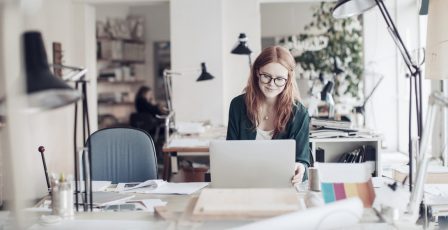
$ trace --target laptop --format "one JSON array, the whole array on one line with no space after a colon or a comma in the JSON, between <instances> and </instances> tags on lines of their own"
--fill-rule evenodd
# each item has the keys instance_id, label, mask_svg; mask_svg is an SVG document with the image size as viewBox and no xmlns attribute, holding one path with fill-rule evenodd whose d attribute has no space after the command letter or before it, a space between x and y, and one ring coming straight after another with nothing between
<instances>
[{"instance_id":1,"label":"laptop","mask_svg":"<svg viewBox=\"0 0 448 230\"><path fill-rule=\"evenodd\" d=\"M231 141L214 141L210 142L210 163L211 187L216 188L285 188L292 187L291 179L294 175L295 159L295 140L235 140Z\"/></svg>"}]
</instances>

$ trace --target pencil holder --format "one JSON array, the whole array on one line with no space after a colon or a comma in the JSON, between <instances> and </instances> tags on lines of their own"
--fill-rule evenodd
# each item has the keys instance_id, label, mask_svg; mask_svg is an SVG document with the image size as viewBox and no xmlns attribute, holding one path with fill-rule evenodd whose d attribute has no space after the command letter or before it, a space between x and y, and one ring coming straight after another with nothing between
<instances>
[{"instance_id":1,"label":"pencil holder","mask_svg":"<svg viewBox=\"0 0 448 230\"><path fill-rule=\"evenodd\" d=\"M309 169L308 167L309 177L309 190L314 191L319 191L321 190L320 186L320 182L318 170L317 168L310 167Z\"/></svg>"},{"instance_id":2,"label":"pencil holder","mask_svg":"<svg viewBox=\"0 0 448 230\"><path fill-rule=\"evenodd\" d=\"M52 214L55 215L59 216L63 218L72 218L74 214L73 203L73 192L72 185L71 183L67 181L63 181L53 180L52 183Z\"/></svg>"}]
</instances>

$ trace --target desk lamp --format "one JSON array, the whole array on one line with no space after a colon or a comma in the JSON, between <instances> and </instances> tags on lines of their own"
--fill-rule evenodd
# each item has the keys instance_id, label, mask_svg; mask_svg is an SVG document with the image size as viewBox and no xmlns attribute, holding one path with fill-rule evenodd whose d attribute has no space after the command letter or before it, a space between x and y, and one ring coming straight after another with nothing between
<instances>
[{"instance_id":1,"label":"desk lamp","mask_svg":"<svg viewBox=\"0 0 448 230\"><path fill-rule=\"evenodd\" d=\"M184 73L191 72L196 72L200 69L186 70L172 70L166 69L163 71L165 95L168 108L169 112L169 114L164 116L158 116L158 118L166 120L165 121L165 139L168 143L169 139L169 130L170 118L172 121L173 126L174 124L174 111L172 103L172 76L177 75L183 75ZM202 62L201 65L201 70L200 68L201 73L197 79L196 82L198 82L210 80L214 79L214 76L210 74L207 70L205 62Z\"/></svg>"},{"instance_id":2,"label":"desk lamp","mask_svg":"<svg viewBox=\"0 0 448 230\"><path fill-rule=\"evenodd\" d=\"M364 100L362 104L362 105L354 107L355 112L364 116L365 111L365 107L367 103L372 96L373 94L376 90L384 78L385 77L381 75L380 78L373 88ZM365 126L365 119L363 119L363 124L361 125Z\"/></svg>"},{"instance_id":3,"label":"desk lamp","mask_svg":"<svg viewBox=\"0 0 448 230\"><path fill-rule=\"evenodd\" d=\"M23 39L26 75L26 86L29 102L29 110L34 111L47 110L59 108L63 106L75 103L74 130L74 144L75 164L74 168L75 176L75 193L78 193L78 176L79 172L78 165L78 157L76 144L77 142L77 110L78 106L77 101L82 99L83 127L83 143L86 143L86 136L90 134L88 115L86 80L85 76L88 71L84 68L62 65L52 65L55 68L72 70L71 74L64 76L62 79L54 76L50 70L50 65L48 62L43 40L41 33L37 31L28 31L23 34ZM66 82L74 82L76 85L76 89L71 88ZM81 84L82 93L78 91L79 84ZM76 204L78 203L78 196L75 196ZM85 180L87 188L92 186L87 186L87 180ZM85 198L87 201L87 192ZM76 207L78 211L78 204Z\"/></svg>"},{"instance_id":4,"label":"desk lamp","mask_svg":"<svg viewBox=\"0 0 448 230\"><path fill-rule=\"evenodd\" d=\"M409 108L412 109L412 91L415 95L416 109L416 118L418 137L421 137L422 131L422 104L421 97L422 99L421 90L421 70L419 65L413 61L406 47L403 42L399 33L383 1L384 0L339 0L334 7L332 14L334 18L343 18L358 15L378 5L378 7L387 25L388 30L392 38L399 50L403 58L411 77L409 78L410 82L410 93ZM412 114L410 109L409 116L409 134L408 138L409 154L409 190L412 191L412 175L413 169L412 142L411 138L412 124L411 122ZM413 80L415 83L415 87L413 87Z\"/></svg>"},{"instance_id":5,"label":"desk lamp","mask_svg":"<svg viewBox=\"0 0 448 230\"><path fill-rule=\"evenodd\" d=\"M445 22L448 20L448 16L445 11L448 7L448 1L444 0L432 0L429 2L428 17L426 53L427 58L426 67L426 79L435 80L444 80L448 79L448 69L447 65L448 61L448 27ZM441 92L432 92L429 98L429 103L425 127L420 146L416 181L407 209L407 213L415 220L418 213L418 208L423 198L424 184L426 180L427 168L431 157L431 153L427 152L430 138L434 124L437 110L435 110L435 106L445 107L445 117L448 106L448 97L444 96Z\"/></svg>"},{"instance_id":6,"label":"desk lamp","mask_svg":"<svg viewBox=\"0 0 448 230\"><path fill-rule=\"evenodd\" d=\"M34 110L48 110L58 108L75 102L81 99L81 94L69 86L61 79L56 77L51 73L41 33L36 31L30 31L23 34L24 50L25 54L26 86L30 108Z\"/></svg>"},{"instance_id":7,"label":"desk lamp","mask_svg":"<svg viewBox=\"0 0 448 230\"><path fill-rule=\"evenodd\" d=\"M328 81L321 92L321 100L326 102L327 103L329 107L329 111L328 118L330 119L334 118L335 114L334 107L335 105L334 100L332 95L332 91L334 84L332 81Z\"/></svg>"},{"instance_id":8,"label":"desk lamp","mask_svg":"<svg viewBox=\"0 0 448 230\"><path fill-rule=\"evenodd\" d=\"M251 66L251 56L250 56L252 52L249 48L247 43L248 39L245 33L240 33L239 38L238 36L238 41L234 48L232 49L231 53L233 54L244 55L248 55L249 61L249 66Z\"/></svg>"}]
</instances>

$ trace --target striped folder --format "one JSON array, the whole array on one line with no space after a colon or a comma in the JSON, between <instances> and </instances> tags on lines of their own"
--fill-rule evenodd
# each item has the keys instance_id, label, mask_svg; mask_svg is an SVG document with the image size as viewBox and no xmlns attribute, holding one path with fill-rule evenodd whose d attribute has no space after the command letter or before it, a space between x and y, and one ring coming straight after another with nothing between
<instances>
[{"instance_id":1,"label":"striped folder","mask_svg":"<svg viewBox=\"0 0 448 230\"><path fill-rule=\"evenodd\" d=\"M335 201L353 197L359 197L363 202L365 208L371 207L375 198L375 194L370 174L367 166L365 163L359 164L323 163L319 163L318 167L322 193L325 203L330 203Z\"/></svg>"}]
</instances>

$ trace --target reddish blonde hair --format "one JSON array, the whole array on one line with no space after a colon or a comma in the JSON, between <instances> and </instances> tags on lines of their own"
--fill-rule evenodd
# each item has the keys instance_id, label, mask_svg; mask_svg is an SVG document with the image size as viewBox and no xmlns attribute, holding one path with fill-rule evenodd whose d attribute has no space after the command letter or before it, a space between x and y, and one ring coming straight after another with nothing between
<instances>
[{"instance_id":1,"label":"reddish blonde hair","mask_svg":"<svg viewBox=\"0 0 448 230\"><path fill-rule=\"evenodd\" d=\"M277 97L277 100L275 106L274 129L273 136L275 136L285 129L287 123L292 116L292 105L300 100L294 73L295 66L295 60L288 50L279 46L273 46L266 48L259 54L254 63L251 70L247 85L245 89L246 94L245 101L248 116L255 128L258 126L258 122L260 117L259 113L262 101L266 99L260 88L258 83L259 81L258 75L260 68L270 63L278 63L285 67L288 71L288 79L284 89Z\"/></svg>"}]
</instances>

